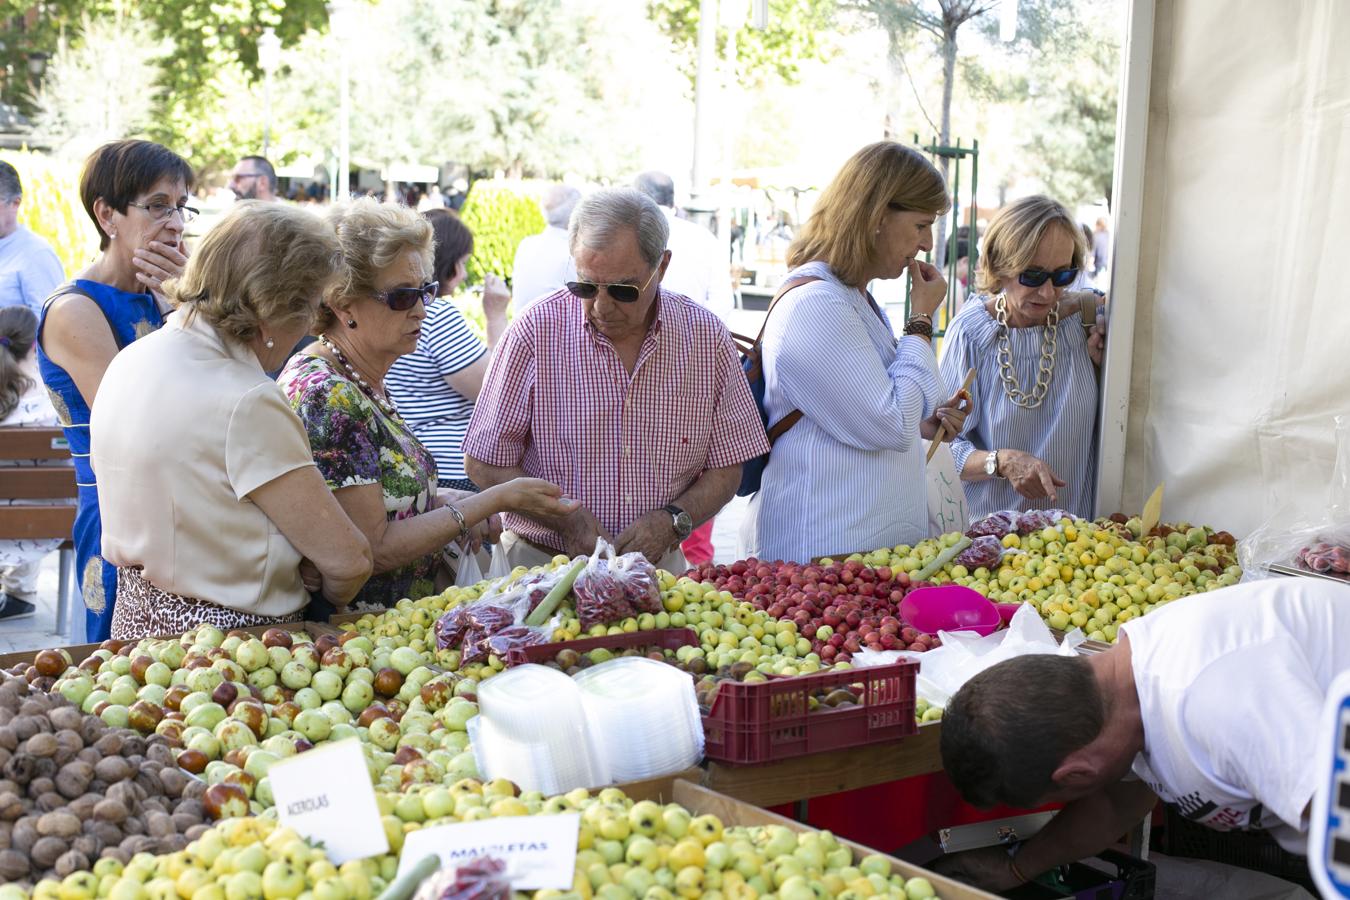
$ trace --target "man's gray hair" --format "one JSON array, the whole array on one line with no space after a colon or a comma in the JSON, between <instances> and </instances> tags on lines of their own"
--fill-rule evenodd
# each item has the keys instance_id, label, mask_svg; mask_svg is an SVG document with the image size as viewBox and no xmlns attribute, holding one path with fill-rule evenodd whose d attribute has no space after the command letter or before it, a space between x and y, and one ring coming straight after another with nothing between
<instances>
[{"instance_id":1,"label":"man's gray hair","mask_svg":"<svg viewBox=\"0 0 1350 900\"><path fill-rule=\"evenodd\" d=\"M542 205L548 225L564 229L568 227L572 213L581 197L580 192L577 188L562 184L558 184L551 187L544 196Z\"/></svg>"},{"instance_id":2,"label":"man's gray hair","mask_svg":"<svg viewBox=\"0 0 1350 900\"><path fill-rule=\"evenodd\" d=\"M0 161L0 202L9 202L23 195L19 175L14 166L7 162Z\"/></svg>"},{"instance_id":3,"label":"man's gray hair","mask_svg":"<svg viewBox=\"0 0 1350 900\"><path fill-rule=\"evenodd\" d=\"M674 208L674 182L670 175L660 171L652 170L639 174L634 182L634 187L653 199L660 206L668 208Z\"/></svg>"},{"instance_id":4,"label":"man's gray hair","mask_svg":"<svg viewBox=\"0 0 1350 900\"><path fill-rule=\"evenodd\" d=\"M617 234L625 230L635 231L640 252L645 262L654 267L659 264L667 246L669 226L664 213L650 197L633 188L613 188L597 191L579 202L571 218L569 229L569 246L574 256L579 246L594 250L601 250L609 246Z\"/></svg>"}]
</instances>

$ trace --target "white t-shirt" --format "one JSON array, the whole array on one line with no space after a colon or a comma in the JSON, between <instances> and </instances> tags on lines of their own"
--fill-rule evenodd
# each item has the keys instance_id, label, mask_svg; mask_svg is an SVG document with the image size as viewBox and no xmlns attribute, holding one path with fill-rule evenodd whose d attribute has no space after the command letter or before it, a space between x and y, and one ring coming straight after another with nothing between
<instances>
[{"instance_id":1,"label":"white t-shirt","mask_svg":"<svg viewBox=\"0 0 1350 900\"><path fill-rule=\"evenodd\" d=\"M1290 852L1306 853L1307 810L1318 775L1309 764L1324 698L1333 678L1350 667L1350 588L1314 579L1289 578L1258 581L1182 600L1126 626L1145 735L1145 748L1133 763L1132 772L1190 820L1217 830L1266 828Z\"/></svg>"},{"instance_id":2,"label":"white t-shirt","mask_svg":"<svg viewBox=\"0 0 1350 900\"><path fill-rule=\"evenodd\" d=\"M662 281L662 287L671 292L683 295L710 310L725 322L734 305L732 296L729 255L727 248L707 229L693 222L676 217L671 210L663 208L670 227L667 247L671 252L671 262Z\"/></svg>"},{"instance_id":3,"label":"white t-shirt","mask_svg":"<svg viewBox=\"0 0 1350 900\"><path fill-rule=\"evenodd\" d=\"M186 308L170 314L164 327L121 351L110 363L101 382L91 416L91 462L98 477L104 559L117 566L143 566L145 577L162 590L265 617L295 613L309 601L299 573L301 554L247 495L292 470L314 466L307 432L278 385L267 377L251 349L224 338L201 315L186 317Z\"/></svg>"},{"instance_id":4,"label":"white t-shirt","mask_svg":"<svg viewBox=\"0 0 1350 900\"><path fill-rule=\"evenodd\" d=\"M576 279L575 269L570 253L567 229L548 225L543 232L523 238L514 257L511 286L514 312L519 315L532 303L563 288L565 282Z\"/></svg>"}]
</instances>

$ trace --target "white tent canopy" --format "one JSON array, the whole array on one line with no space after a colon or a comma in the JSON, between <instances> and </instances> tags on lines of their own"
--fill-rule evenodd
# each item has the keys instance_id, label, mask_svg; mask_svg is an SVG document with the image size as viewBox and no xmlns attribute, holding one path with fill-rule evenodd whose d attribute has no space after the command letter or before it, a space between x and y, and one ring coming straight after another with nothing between
<instances>
[{"instance_id":1,"label":"white tent canopy","mask_svg":"<svg viewBox=\"0 0 1350 900\"><path fill-rule=\"evenodd\" d=\"M1108 373L1100 511L1138 510L1156 482L1167 482L1166 518L1185 518L1244 534L1280 508L1296 505L1313 514L1324 505L1334 458L1333 416L1349 412L1350 302L1343 279L1350 232L1350 82L1350 4L1336 0L1134 0L1133 25L1152 17L1151 46L1130 52L1132 62L1144 61L1148 94L1146 138L1139 118L1122 128L1123 146L1134 136L1144 148L1138 183L1128 184L1129 164L1117 164L1126 221L1118 222L1118 249L1127 249L1121 313L1133 306L1133 351L1127 326ZM1139 215L1128 216L1132 193ZM1129 272L1128 256L1137 259L1137 272Z\"/></svg>"}]
</instances>

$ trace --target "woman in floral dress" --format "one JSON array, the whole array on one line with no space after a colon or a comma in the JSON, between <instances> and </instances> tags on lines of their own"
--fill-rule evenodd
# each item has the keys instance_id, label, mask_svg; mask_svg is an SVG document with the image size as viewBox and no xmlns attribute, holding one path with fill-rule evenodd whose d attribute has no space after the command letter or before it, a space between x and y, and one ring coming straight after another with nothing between
<instances>
[{"instance_id":1,"label":"woman in floral dress","mask_svg":"<svg viewBox=\"0 0 1350 900\"><path fill-rule=\"evenodd\" d=\"M369 540L374 556L374 574L353 601L352 610L387 608L403 598L417 599L433 592L446 547L456 541L474 541L491 530L494 514L504 511L549 518L575 510L576 502L563 499L559 487L538 479L518 479L476 495L438 489L436 460L402 420L383 383L394 361L415 349L426 312L425 304L437 295L437 283L428 280L433 257L433 233L430 223L408 208L364 199L334 208L329 217L341 243L345 272L328 295L315 324L319 340L289 362L278 380L307 429L316 464L344 510ZM333 611L316 598L309 615L325 617Z\"/></svg>"}]
</instances>

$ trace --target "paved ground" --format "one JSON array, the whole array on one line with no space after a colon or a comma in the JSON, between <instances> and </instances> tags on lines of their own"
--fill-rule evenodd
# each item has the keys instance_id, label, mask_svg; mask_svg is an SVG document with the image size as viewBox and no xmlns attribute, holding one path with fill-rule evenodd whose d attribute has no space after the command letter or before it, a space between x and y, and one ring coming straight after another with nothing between
<instances>
[{"instance_id":1,"label":"paved ground","mask_svg":"<svg viewBox=\"0 0 1350 900\"><path fill-rule=\"evenodd\" d=\"M10 622L0 623L0 653L69 645L73 641L58 636L54 633L56 621L56 601L58 590L57 565L59 554L53 551L44 561L39 578L36 614L32 617Z\"/></svg>"}]
</instances>

